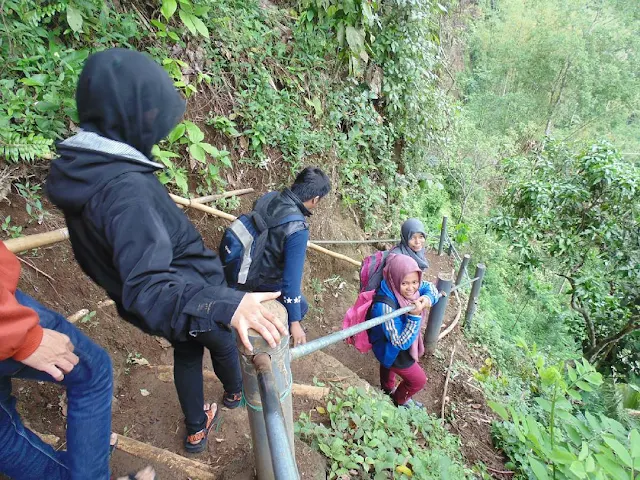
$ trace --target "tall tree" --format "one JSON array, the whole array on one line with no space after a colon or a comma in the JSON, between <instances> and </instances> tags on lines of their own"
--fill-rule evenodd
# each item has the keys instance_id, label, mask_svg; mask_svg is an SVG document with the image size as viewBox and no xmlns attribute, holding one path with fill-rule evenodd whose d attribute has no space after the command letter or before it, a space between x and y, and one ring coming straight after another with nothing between
<instances>
[{"instance_id":1,"label":"tall tree","mask_svg":"<svg viewBox=\"0 0 640 480\"><path fill-rule=\"evenodd\" d=\"M603 137L632 148L640 145L637 131L640 127L640 23L640 2L592 0L489 0L480 2L481 13L471 32L469 69L465 84L465 99L484 132L497 133L514 130L520 141L552 134L557 138ZM630 134L629 125L636 128L636 135Z\"/></svg>"},{"instance_id":2,"label":"tall tree","mask_svg":"<svg viewBox=\"0 0 640 480\"><path fill-rule=\"evenodd\" d=\"M619 341L640 331L640 192L640 168L623 157L608 143L600 143L580 152L573 152L565 144L549 142L537 153L507 161L506 170L508 184L500 198L498 211L489 223L500 236L509 240L513 249L520 255L522 266L528 268L546 268L567 279L570 285L570 306L584 322L583 344L585 357L592 363L616 348Z\"/></svg>"}]
</instances>

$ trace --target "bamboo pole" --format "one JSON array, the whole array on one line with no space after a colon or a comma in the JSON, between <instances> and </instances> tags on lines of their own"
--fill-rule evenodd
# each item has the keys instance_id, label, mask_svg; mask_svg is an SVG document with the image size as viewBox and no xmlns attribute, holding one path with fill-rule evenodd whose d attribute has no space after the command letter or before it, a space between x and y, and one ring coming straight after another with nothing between
<instances>
[{"instance_id":1,"label":"bamboo pole","mask_svg":"<svg viewBox=\"0 0 640 480\"><path fill-rule=\"evenodd\" d=\"M167 450L158 448L131 438L118 434L117 449L139 458L146 460L153 463L158 463L166 466L171 469L177 469L185 473L191 478L199 480L214 480L217 476L214 469L208 465L182 456Z\"/></svg>"},{"instance_id":2,"label":"bamboo pole","mask_svg":"<svg viewBox=\"0 0 640 480\"><path fill-rule=\"evenodd\" d=\"M237 217L214 208L197 203L193 203L191 200L171 194L169 195L178 205L188 206L201 211L226 219L233 222ZM359 267L361 266L361 262L344 255L332 251L319 246L309 241L307 246L311 249L348 262Z\"/></svg>"},{"instance_id":3,"label":"bamboo pole","mask_svg":"<svg viewBox=\"0 0 640 480\"><path fill-rule=\"evenodd\" d=\"M292 383L292 395L299 396L315 400L322 400L328 396L330 391L329 387L323 387ZM159 380L165 382L169 382L173 381L173 365L157 365L151 367L156 371L156 375ZM214 372L207 370L203 370L203 378L207 381L218 381L218 379Z\"/></svg>"},{"instance_id":4,"label":"bamboo pole","mask_svg":"<svg viewBox=\"0 0 640 480\"><path fill-rule=\"evenodd\" d=\"M69 234L67 228L62 228L53 231L37 234L11 239L5 240L4 243L8 250L16 254L20 252L50 245L54 243L60 242L69 238Z\"/></svg>"},{"instance_id":5,"label":"bamboo pole","mask_svg":"<svg viewBox=\"0 0 640 480\"><path fill-rule=\"evenodd\" d=\"M9 239L4 242L6 246L11 252L15 253L40 247L45 246L65 240L69 237L68 230L64 228L49 232L22 237L15 239ZM169 194L176 204L193 208L197 210L205 212L230 221L234 221L237 217L217 209L198 203L193 200ZM344 255L337 253L319 246L311 242L308 242L308 247L313 250L317 251L338 259L343 260L359 267L361 266L361 262Z\"/></svg>"},{"instance_id":6,"label":"bamboo pole","mask_svg":"<svg viewBox=\"0 0 640 480\"><path fill-rule=\"evenodd\" d=\"M214 201L219 199L226 198L243 195L254 192L254 188L247 188L245 189L241 189L224 192L221 194L217 194L200 197L195 198L190 200L193 202L198 203L206 203Z\"/></svg>"},{"instance_id":7,"label":"bamboo pole","mask_svg":"<svg viewBox=\"0 0 640 480\"><path fill-rule=\"evenodd\" d=\"M401 240L395 239L366 239L364 240L312 240L312 242L319 245L324 244L347 245L369 244L382 243L397 243Z\"/></svg>"}]
</instances>

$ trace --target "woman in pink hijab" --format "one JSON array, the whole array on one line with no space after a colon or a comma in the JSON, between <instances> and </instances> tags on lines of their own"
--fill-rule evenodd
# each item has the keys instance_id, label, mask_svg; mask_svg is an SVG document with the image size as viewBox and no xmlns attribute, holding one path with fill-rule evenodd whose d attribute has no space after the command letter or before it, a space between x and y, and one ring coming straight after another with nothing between
<instances>
[{"instance_id":1,"label":"woman in pink hijab","mask_svg":"<svg viewBox=\"0 0 640 480\"><path fill-rule=\"evenodd\" d=\"M383 271L383 279L374 299L369 318L381 316L403 307L413 304L415 308L408 313L397 317L369 330L369 338L375 355L380 364L381 385L384 391L392 396L395 404L399 406L423 406L410 398L425 386L427 378L425 373L418 363L419 350L422 343L421 328L428 308L436 303L440 297L435 286L431 283L422 280L422 272L415 260L408 256L391 254L388 258ZM396 375L403 379L396 388Z\"/></svg>"}]
</instances>

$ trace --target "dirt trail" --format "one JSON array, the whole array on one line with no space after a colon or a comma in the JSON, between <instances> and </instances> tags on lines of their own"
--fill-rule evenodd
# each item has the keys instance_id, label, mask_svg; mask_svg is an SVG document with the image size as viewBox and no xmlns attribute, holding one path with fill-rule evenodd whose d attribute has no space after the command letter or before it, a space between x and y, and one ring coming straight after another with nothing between
<instances>
[{"instance_id":1,"label":"dirt trail","mask_svg":"<svg viewBox=\"0 0 640 480\"><path fill-rule=\"evenodd\" d=\"M148 368L134 363L143 357L152 365L172 364L172 351L166 344L144 334L120 319L113 307L97 308L107 296L83 274L74 260L70 245L66 242L21 255L29 262L52 277L53 281L24 264L19 288L48 306L68 316L84 308L97 312L94 317L79 321L78 326L110 353L114 364L115 380L113 416L113 431L182 454L183 421L174 386L160 379ZM484 362L483 351L472 350L462 335L455 331L438 345L437 355L421 360L429 378L428 388L417 396L433 414L439 415L443 385L450 352L454 342L458 343L454 374L449 387L450 407L446 412L451 431L460 435L463 451L470 466L479 460L499 470L504 470L502 457L491 445L489 413L482 395L470 378L472 373L459 362L478 367ZM355 299L358 285L357 269L347 263L310 251L305 268L304 292L312 306L304 324L310 340L340 328L344 313ZM245 409L225 411L223 426L212 438L209 451L194 458L212 466L224 478L252 478L253 463ZM57 435L63 443L65 423L61 407L63 390L55 385L14 381L14 390L22 417L38 432ZM344 216L334 194L321 206L312 219L310 237L320 239L364 238L364 234L350 215ZM324 350L373 386L379 386L378 365L372 355L363 355L342 342ZM294 378L297 383L312 383L314 377L327 381L349 381L334 373L330 367L319 367L316 361L301 361L293 366ZM324 459L301 442L297 442L297 458L303 478L323 478ZM194 211L188 213L209 246L216 249L225 222ZM11 196L12 206L2 203L3 214L12 216L12 223L26 225L28 221L21 197ZM119 451L112 460L114 473L121 474L134 470L145 463ZM44 205L52 214L43 225L30 225L22 231L26 235L59 228L65 223L50 205ZM448 258L430 255L429 278L434 280L438 272L452 272ZM341 253L360 259L374 250L370 246L335 248ZM218 401L223 393L219 382L208 382L206 386L207 399ZM295 414L315 408L314 402L298 398L293 401ZM235 214L248 210L257 195L243 196ZM181 479L177 472L168 472L160 466L161 478ZM277 185L271 178L260 178L261 184ZM448 325L455 310L449 307L445 321ZM246 176L239 186L246 186ZM211 368L208 358L204 368Z\"/></svg>"}]
</instances>

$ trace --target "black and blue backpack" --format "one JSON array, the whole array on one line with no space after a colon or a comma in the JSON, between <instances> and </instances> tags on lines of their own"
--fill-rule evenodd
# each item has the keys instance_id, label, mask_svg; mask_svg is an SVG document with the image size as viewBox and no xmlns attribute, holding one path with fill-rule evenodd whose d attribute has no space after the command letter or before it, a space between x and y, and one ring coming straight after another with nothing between
<instances>
[{"instance_id":1,"label":"black and blue backpack","mask_svg":"<svg viewBox=\"0 0 640 480\"><path fill-rule=\"evenodd\" d=\"M219 253L223 266L227 282L231 287L247 291L253 291L261 286L264 272L263 259L270 229L293 222L306 222L304 214L288 212L285 216L272 217L266 214L266 209L259 208L260 204L265 205L276 196L279 192L271 192L258 201L254 210L248 213L240 215L224 232L219 249Z\"/></svg>"}]
</instances>

